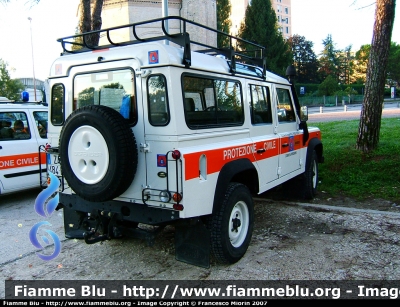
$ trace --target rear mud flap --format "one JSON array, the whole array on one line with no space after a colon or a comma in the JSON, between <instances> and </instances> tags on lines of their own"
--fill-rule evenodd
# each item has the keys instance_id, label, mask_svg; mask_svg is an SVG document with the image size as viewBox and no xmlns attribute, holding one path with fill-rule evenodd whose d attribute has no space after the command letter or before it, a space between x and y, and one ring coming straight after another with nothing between
<instances>
[{"instance_id":1,"label":"rear mud flap","mask_svg":"<svg viewBox=\"0 0 400 307\"><path fill-rule=\"evenodd\" d=\"M210 232L200 220L194 222L182 223L175 225L175 258L180 261L197 266L205 268L210 268Z\"/></svg>"}]
</instances>

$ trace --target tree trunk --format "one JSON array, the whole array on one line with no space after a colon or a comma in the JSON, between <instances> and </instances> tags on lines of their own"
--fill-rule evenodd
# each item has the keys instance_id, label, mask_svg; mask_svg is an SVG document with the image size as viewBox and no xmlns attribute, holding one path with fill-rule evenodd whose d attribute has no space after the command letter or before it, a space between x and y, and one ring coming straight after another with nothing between
<instances>
[{"instance_id":1,"label":"tree trunk","mask_svg":"<svg viewBox=\"0 0 400 307\"><path fill-rule=\"evenodd\" d=\"M384 91L386 79L386 69L390 47L393 26L395 13L396 0L376 0L375 21L366 78L365 93L360 118L359 128L356 148L366 153L370 152L377 148L379 141L383 100L384 100Z\"/></svg>"},{"instance_id":2,"label":"tree trunk","mask_svg":"<svg viewBox=\"0 0 400 307\"><path fill-rule=\"evenodd\" d=\"M91 30L91 13L90 15L91 8L90 4L91 0L81 0L80 3L80 18L79 27L80 33L84 33L92 31Z\"/></svg>"},{"instance_id":3,"label":"tree trunk","mask_svg":"<svg viewBox=\"0 0 400 307\"><path fill-rule=\"evenodd\" d=\"M101 15L103 3L104 0L80 0L80 18L79 27L80 33L85 33L93 31L100 30L102 23ZM98 46L99 40L99 34L90 34L84 36L84 41L87 46L91 47ZM93 12L91 15L91 2L93 2Z\"/></svg>"},{"instance_id":4,"label":"tree trunk","mask_svg":"<svg viewBox=\"0 0 400 307\"><path fill-rule=\"evenodd\" d=\"M96 0L94 6L92 16L92 31L100 30L102 25L101 12L102 12L103 0ZM98 46L99 42L99 35L97 34L98 35L93 35L92 39L95 46Z\"/></svg>"}]
</instances>

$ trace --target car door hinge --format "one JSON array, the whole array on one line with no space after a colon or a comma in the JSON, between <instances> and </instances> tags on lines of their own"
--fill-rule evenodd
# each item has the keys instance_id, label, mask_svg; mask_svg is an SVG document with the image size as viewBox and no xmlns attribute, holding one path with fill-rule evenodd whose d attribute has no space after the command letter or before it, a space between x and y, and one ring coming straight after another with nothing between
<instances>
[{"instance_id":1,"label":"car door hinge","mask_svg":"<svg viewBox=\"0 0 400 307\"><path fill-rule=\"evenodd\" d=\"M150 152L150 145L147 143L140 143L140 151L145 153Z\"/></svg>"},{"instance_id":2,"label":"car door hinge","mask_svg":"<svg viewBox=\"0 0 400 307\"><path fill-rule=\"evenodd\" d=\"M136 72L136 76L138 77L145 78L149 75L151 74L151 70L150 69L144 70L146 69L142 70L137 69Z\"/></svg>"}]
</instances>

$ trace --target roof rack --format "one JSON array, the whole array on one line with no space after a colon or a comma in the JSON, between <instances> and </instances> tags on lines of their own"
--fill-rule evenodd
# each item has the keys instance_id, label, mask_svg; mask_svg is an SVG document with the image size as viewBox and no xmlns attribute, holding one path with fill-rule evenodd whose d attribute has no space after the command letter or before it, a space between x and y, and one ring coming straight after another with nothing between
<instances>
[{"instance_id":1,"label":"roof rack","mask_svg":"<svg viewBox=\"0 0 400 307\"><path fill-rule=\"evenodd\" d=\"M186 19L178 16L168 16L161 18L153 19L141 22L123 25L84 33L57 39L57 41L61 43L64 53L80 53L95 50L99 50L114 47L130 45L146 42L166 40L170 41L184 48L183 55L182 64L189 68L191 65L191 44L197 45L206 48L201 50L195 50L196 52L219 55L225 56L230 63L230 73L236 74L236 62L239 61L243 63L254 65L262 67L262 79L266 74L266 68L265 47L246 40ZM187 28L187 24L215 33L229 40L229 47L220 48L202 43L197 41L191 40ZM163 35L151 37L139 37L137 29L141 26L152 24L153 23L160 23ZM135 39L116 43L112 38L112 32L117 30L130 28ZM88 43L93 34L96 34L107 39L108 44L100 46ZM166 23L170 20L175 20L179 22L179 26L180 32L171 34L167 30ZM251 50L241 50L237 47L238 43L247 46Z\"/></svg>"}]
</instances>

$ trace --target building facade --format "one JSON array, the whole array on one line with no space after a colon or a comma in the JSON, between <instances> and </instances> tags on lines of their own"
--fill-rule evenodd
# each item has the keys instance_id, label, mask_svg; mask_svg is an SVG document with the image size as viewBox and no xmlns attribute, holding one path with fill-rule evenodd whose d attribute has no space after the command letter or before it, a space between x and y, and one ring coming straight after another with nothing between
<instances>
[{"instance_id":1,"label":"building facade","mask_svg":"<svg viewBox=\"0 0 400 307\"><path fill-rule=\"evenodd\" d=\"M18 78L16 79L20 81L24 84L25 88L24 91L28 92L29 94L29 101L41 101L45 102L46 101L45 92L46 92L45 85L46 85L44 81L34 78L36 79L30 78ZM35 97L35 89L36 91L36 100Z\"/></svg>"},{"instance_id":2,"label":"building facade","mask_svg":"<svg viewBox=\"0 0 400 307\"><path fill-rule=\"evenodd\" d=\"M104 0L102 12L102 28L109 28L163 17L163 0ZM179 16L194 22L202 24L215 29L217 26L216 13L209 12L216 12L216 0L170 0L168 3L168 16ZM142 26L137 28L137 33L140 38L147 38L162 35L160 24L155 23L151 25ZM193 40L210 45L216 45L216 36L211 33L190 31L190 24L187 29L190 34L191 40ZM128 28L112 34L114 42L126 41L135 39L132 32ZM173 34L181 31L179 22L169 21L168 26L169 33ZM100 40L100 45L102 44L102 40Z\"/></svg>"},{"instance_id":3,"label":"building facade","mask_svg":"<svg viewBox=\"0 0 400 307\"><path fill-rule=\"evenodd\" d=\"M271 0L272 7L273 7L276 13L278 25L279 25L279 29L285 39L289 39L292 35L291 16L291 0Z\"/></svg>"},{"instance_id":4,"label":"building facade","mask_svg":"<svg viewBox=\"0 0 400 307\"><path fill-rule=\"evenodd\" d=\"M242 22L244 20L245 14L246 9L249 4L249 0L230 0L231 6L231 13L230 17L231 21L231 29L230 34L234 36L237 36Z\"/></svg>"},{"instance_id":5,"label":"building facade","mask_svg":"<svg viewBox=\"0 0 400 307\"><path fill-rule=\"evenodd\" d=\"M102 12L102 29L120 26L163 17L163 0L104 0ZM194 22L202 24L215 29L217 28L216 4L216 0L168 0L168 16L179 16ZM271 0L272 6L276 13L279 30L286 40L292 35L291 16L291 0ZM244 19L247 6L251 4L251 0L230 0L231 4L231 29L230 34L237 36L242 22ZM216 45L216 36L209 32L190 31L190 25L188 29L191 39L209 45ZM154 23L154 25L141 26L136 29L139 37L147 38L162 35L159 24ZM112 32L112 38L114 42L121 42L135 39L131 30L127 28ZM181 25L177 22L171 21L167 24L170 35L181 31ZM100 46L107 40L100 38ZM193 49L197 49L194 45Z\"/></svg>"}]
</instances>

